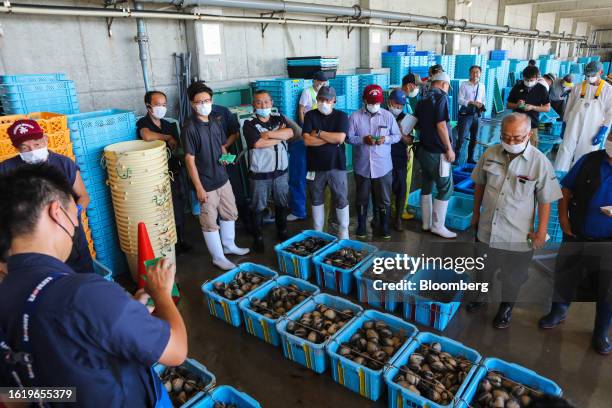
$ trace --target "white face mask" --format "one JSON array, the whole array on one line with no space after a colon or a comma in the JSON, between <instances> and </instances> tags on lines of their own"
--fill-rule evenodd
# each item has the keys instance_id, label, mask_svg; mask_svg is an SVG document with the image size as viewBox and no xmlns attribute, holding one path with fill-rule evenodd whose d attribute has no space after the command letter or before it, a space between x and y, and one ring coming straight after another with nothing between
<instances>
[{"instance_id":1,"label":"white face mask","mask_svg":"<svg viewBox=\"0 0 612 408\"><path fill-rule=\"evenodd\" d=\"M167 112L167 108L164 106L153 106L152 109L152 113L155 118L160 119L164 118Z\"/></svg>"},{"instance_id":2,"label":"white face mask","mask_svg":"<svg viewBox=\"0 0 612 408\"><path fill-rule=\"evenodd\" d=\"M390 106L389 107L389 111L396 117L400 115L403 110L402 108L398 108Z\"/></svg>"},{"instance_id":3,"label":"white face mask","mask_svg":"<svg viewBox=\"0 0 612 408\"><path fill-rule=\"evenodd\" d=\"M29 164L36 164L45 162L47 159L49 154L48 149L46 147L38 149L27 152L20 153L20 157L21 157L23 161Z\"/></svg>"},{"instance_id":4,"label":"white face mask","mask_svg":"<svg viewBox=\"0 0 612 408\"><path fill-rule=\"evenodd\" d=\"M509 153L514 154L518 154L522 153L525 149L529 141L529 139L528 139L523 142L524 143L510 145L502 141L502 147Z\"/></svg>"},{"instance_id":5,"label":"white face mask","mask_svg":"<svg viewBox=\"0 0 612 408\"><path fill-rule=\"evenodd\" d=\"M323 102L317 104L317 108L321 113L325 115L329 115L332 111L332 105L331 103Z\"/></svg>"},{"instance_id":6,"label":"white face mask","mask_svg":"<svg viewBox=\"0 0 612 408\"><path fill-rule=\"evenodd\" d=\"M524 80L524 83L526 87L530 88L534 87L537 83L537 80L531 81Z\"/></svg>"},{"instance_id":7,"label":"white face mask","mask_svg":"<svg viewBox=\"0 0 612 408\"><path fill-rule=\"evenodd\" d=\"M598 77L596 76L588 76L587 78L589 83L593 84L594 83L597 81Z\"/></svg>"},{"instance_id":8,"label":"white face mask","mask_svg":"<svg viewBox=\"0 0 612 408\"><path fill-rule=\"evenodd\" d=\"M370 113L375 114L379 112L380 108L380 104L368 104L367 103L366 108Z\"/></svg>"},{"instance_id":9,"label":"white face mask","mask_svg":"<svg viewBox=\"0 0 612 408\"><path fill-rule=\"evenodd\" d=\"M212 103L205 103L203 104L198 104L196 109L198 114L203 116L207 116L211 113L212 109Z\"/></svg>"},{"instance_id":10,"label":"white face mask","mask_svg":"<svg viewBox=\"0 0 612 408\"><path fill-rule=\"evenodd\" d=\"M411 98L413 98L417 96L419 92L419 88L416 88L414 89L407 95Z\"/></svg>"},{"instance_id":11,"label":"white face mask","mask_svg":"<svg viewBox=\"0 0 612 408\"><path fill-rule=\"evenodd\" d=\"M606 140L605 145L605 150L607 154L611 159L612 157L612 141L610 140Z\"/></svg>"}]
</instances>

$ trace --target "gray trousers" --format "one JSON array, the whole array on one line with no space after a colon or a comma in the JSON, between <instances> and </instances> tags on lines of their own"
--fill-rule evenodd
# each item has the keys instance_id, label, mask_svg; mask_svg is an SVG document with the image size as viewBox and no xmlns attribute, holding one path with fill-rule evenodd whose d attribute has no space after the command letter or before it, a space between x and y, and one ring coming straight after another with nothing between
<instances>
[{"instance_id":1,"label":"gray trousers","mask_svg":"<svg viewBox=\"0 0 612 408\"><path fill-rule=\"evenodd\" d=\"M440 177L439 167L440 165L440 153L434 153L426 151L422 146L418 151L417 158L419 160L421 167L422 186L421 195L431 195L435 183L437 191L436 199L443 201L448 201L452 195L454 190L452 175L450 173L448 177Z\"/></svg>"},{"instance_id":2,"label":"gray trousers","mask_svg":"<svg viewBox=\"0 0 612 408\"><path fill-rule=\"evenodd\" d=\"M262 212L267 206L268 201L271 195L272 196L276 206L283 207L288 207L289 186L288 183L289 178L288 173L282 175L275 178L258 180L250 178L251 200L251 209L256 212Z\"/></svg>"},{"instance_id":3,"label":"gray trousers","mask_svg":"<svg viewBox=\"0 0 612 408\"><path fill-rule=\"evenodd\" d=\"M374 203L376 208L388 208L391 204L390 200L393 177L393 171L390 171L382 177L376 178L370 178L361 176L355 173L356 191L356 206L367 206L370 198L370 191L372 191L374 196Z\"/></svg>"},{"instance_id":4,"label":"gray trousers","mask_svg":"<svg viewBox=\"0 0 612 408\"><path fill-rule=\"evenodd\" d=\"M315 172L315 176L314 180L307 180L308 189L310 194L311 205L316 206L323 205L325 201L325 189L328 185L332 194L332 201L337 209L342 209L348 205L348 190L347 175L345 170L340 170L334 169L332 170Z\"/></svg>"}]
</instances>

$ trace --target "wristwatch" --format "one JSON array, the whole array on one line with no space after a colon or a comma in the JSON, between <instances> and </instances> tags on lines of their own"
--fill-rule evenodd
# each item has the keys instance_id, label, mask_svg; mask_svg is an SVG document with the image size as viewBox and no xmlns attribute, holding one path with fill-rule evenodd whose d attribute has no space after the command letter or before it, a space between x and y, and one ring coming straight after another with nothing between
<instances>
[{"instance_id":1,"label":"wristwatch","mask_svg":"<svg viewBox=\"0 0 612 408\"><path fill-rule=\"evenodd\" d=\"M317 138L320 138L321 130L318 130L317 133Z\"/></svg>"}]
</instances>

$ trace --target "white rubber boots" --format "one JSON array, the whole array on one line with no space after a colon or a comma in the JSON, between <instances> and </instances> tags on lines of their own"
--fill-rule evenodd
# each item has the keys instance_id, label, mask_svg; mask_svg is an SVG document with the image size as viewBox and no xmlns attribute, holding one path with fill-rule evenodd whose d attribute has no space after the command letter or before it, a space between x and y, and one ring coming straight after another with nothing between
<instances>
[{"instance_id":1,"label":"white rubber boots","mask_svg":"<svg viewBox=\"0 0 612 408\"><path fill-rule=\"evenodd\" d=\"M339 224L338 239L349 239L349 207L348 205L341 209L336 209L336 214ZM325 220L325 213L324 204L316 206L311 206L311 208L313 219L313 226L314 230L318 231L322 231L324 226Z\"/></svg>"},{"instance_id":2,"label":"white rubber boots","mask_svg":"<svg viewBox=\"0 0 612 408\"><path fill-rule=\"evenodd\" d=\"M203 231L203 235L209 252L212 258L212 263L216 266L225 271L230 270L237 266L225 257L226 254L246 255L250 250L246 248L240 248L235 245L235 221L220 221L220 231Z\"/></svg>"},{"instance_id":3,"label":"white rubber boots","mask_svg":"<svg viewBox=\"0 0 612 408\"><path fill-rule=\"evenodd\" d=\"M422 229L425 231L430 231L434 234L449 239L456 238L457 234L449 230L445 226L445 222L448 205L448 201L444 201L435 199L432 204L432 195L421 195L420 200L422 212Z\"/></svg>"}]
</instances>

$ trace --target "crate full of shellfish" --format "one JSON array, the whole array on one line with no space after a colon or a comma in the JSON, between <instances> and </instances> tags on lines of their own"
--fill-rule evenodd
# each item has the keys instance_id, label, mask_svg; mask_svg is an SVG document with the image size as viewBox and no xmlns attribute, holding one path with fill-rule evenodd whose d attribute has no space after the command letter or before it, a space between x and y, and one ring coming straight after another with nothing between
<instances>
[{"instance_id":1,"label":"crate full of shellfish","mask_svg":"<svg viewBox=\"0 0 612 408\"><path fill-rule=\"evenodd\" d=\"M467 274L459 274L450 269L444 269L430 268L428 269L421 269L411 276L409 280L415 283L416 290L412 291L405 291L403 302L403 314L405 319L415 321L420 324L432 327L440 331L444 331L448 324L456 313L460 306L463 293L461 290L453 289L453 285L459 285L462 280L469 283L470 279ZM421 280L428 285L439 285L441 286L421 289Z\"/></svg>"},{"instance_id":2,"label":"crate full of shellfish","mask_svg":"<svg viewBox=\"0 0 612 408\"><path fill-rule=\"evenodd\" d=\"M349 323L363 312L363 308L345 299L327 294L317 294L307 301L301 306L294 309L277 323L277 329L280 335L283 352L285 357L318 373L322 373L327 370L329 357L324 347L337 336Z\"/></svg>"},{"instance_id":3,"label":"crate full of shellfish","mask_svg":"<svg viewBox=\"0 0 612 408\"><path fill-rule=\"evenodd\" d=\"M405 270L396 269L383 271L381 274L374 273L373 266L375 258L395 258L398 254L394 252L380 250L358 267L354 273L357 289L359 302L364 303L377 308L386 310L394 313L403 300L403 292L394 290L376 290L377 285L375 281L381 281L381 283L396 283L408 277L409 273Z\"/></svg>"},{"instance_id":4,"label":"crate full of shellfish","mask_svg":"<svg viewBox=\"0 0 612 408\"><path fill-rule=\"evenodd\" d=\"M278 276L276 272L264 266L252 263L244 263L231 270L210 281L204 283L201 288L208 306L210 314L238 328L242 323L242 316L239 307L239 302L247 295L254 290L270 281Z\"/></svg>"},{"instance_id":5,"label":"crate full of shellfish","mask_svg":"<svg viewBox=\"0 0 612 408\"><path fill-rule=\"evenodd\" d=\"M391 366L418 332L416 327L395 316L374 310L367 310L355 320L333 340L327 345L327 351L330 357L330 364L333 379L358 394L373 401L378 400L384 391L384 370Z\"/></svg>"},{"instance_id":6,"label":"crate full of shellfish","mask_svg":"<svg viewBox=\"0 0 612 408\"><path fill-rule=\"evenodd\" d=\"M233 387L225 385L221 385L211 390L206 397L201 400L195 405L192 407L197 408L261 408L261 405L253 398L247 394L238 390Z\"/></svg>"},{"instance_id":7,"label":"crate full of shellfish","mask_svg":"<svg viewBox=\"0 0 612 408\"><path fill-rule=\"evenodd\" d=\"M343 239L327 247L313 258L317 283L320 287L335 291L344 294L349 294L352 292L354 279L353 272L368 259L378 250L375 246L358 241Z\"/></svg>"},{"instance_id":8,"label":"crate full of shellfish","mask_svg":"<svg viewBox=\"0 0 612 408\"><path fill-rule=\"evenodd\" d=\"M312 259L320 251L337 240L335 236L325 233L313 230L306 230L301 233L275 246L280 272L292 276L308 280L313 273L314 267Z\"/></svg>"},{"instance_id":9,"label":"crate full of shellfish","mask_svg":"<svg viewBox=\"0 0 612 408\"><path fill-rule=\"evenodd\" d=\"M388 391L389 408L447 408L459 406L463 397L479 367L481 356L478 352L452 339L426 332L421 332L413 340L401 353L386 372L384 376Z\"/></svg>"},{"instance_id":10,"label":"crate full of shellfish","mask_svg":"<svg viewBox=\"0 0 612 408\"><path fill-rule=\"evenodd\" d=\"M533 399L544 395L561 396L562 390L555 382L542 376L527 368L495 358L487 358L483 362L472 379L462 398L460 408L487 408L491 406L501 406L508 407L521 408L529 406Z\"/></svg>"},{"instance_id":11,"label":"crate full of shellfish","mask_svg":"<svg viewBox=\"0 0 612 408\"><path fill-rule=\"evenodd\" d=\"M167 367L159 363L154 365L153 369L160 378L169 395L174 406L184 408L191 407L204 397L205 393L215 386L216 380L214 375L203 365L196 360L187 358L184 363L177 367Z\"/></svg>"},{"instance_id":12,"label":"crate full of shellfish","mask_svg":"<svg viewBox=\"0 0 612 408\"><path fill-rule=\"evenodd\" d=\"M275 346L280 346L280 337L276 328L277 321L289 312L320 292L318 287L304 280L284 275L256 289L240 302L239 306L243 314L246 330L251 334Z\"/></svg>"}]
</instances>

